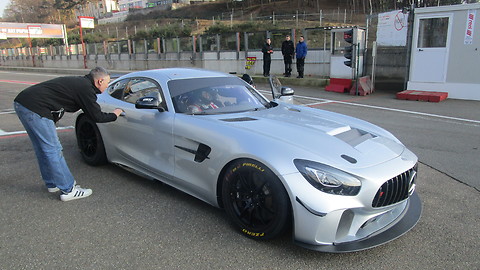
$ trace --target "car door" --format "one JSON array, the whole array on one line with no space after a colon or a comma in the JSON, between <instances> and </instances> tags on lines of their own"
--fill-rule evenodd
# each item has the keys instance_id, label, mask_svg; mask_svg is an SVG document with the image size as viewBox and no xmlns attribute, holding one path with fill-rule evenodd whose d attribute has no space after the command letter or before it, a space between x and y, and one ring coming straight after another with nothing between
<instances>
[{"instance_id":1,"label":"car door","mask_svg":"<svg viewBox=\"0 0 480 270\"><path fill-rule=\"evenodd\" d=\"M173 149L172 128L174 116L173 111L167 108L162 90L160 86L156 81L146 78L132 78L118 82L118 87L112 85L110 91L110 96L121 101L118 103L109 103L112 111L119 103L125 112L115 122L109 123L107 140L111 140L109 143L113 149L116 156L110 157L110 161L120 163L133 168L150 176L161 178L170 178L173 174ZM156 109L139 109L135 108L135 102L140 98L149 96L162 100L165 111L161 111Z\"/></svg>"}]
</instances>

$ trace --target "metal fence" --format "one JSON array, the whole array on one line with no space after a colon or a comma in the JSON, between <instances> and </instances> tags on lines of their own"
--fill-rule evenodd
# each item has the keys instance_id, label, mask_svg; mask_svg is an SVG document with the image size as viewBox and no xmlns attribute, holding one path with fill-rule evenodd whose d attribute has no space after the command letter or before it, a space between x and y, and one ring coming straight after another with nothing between
<instances>
[{"instance_id":1,"label":"metal fence","mask_svg":"<svg viewBox=\"0 0 480 270\"><path fill-rule=\"evenodd\" d=\"M260 51L267 37L271 38L273 47L278 51L287 34L292 36L292 40L295 40L297 36L303 35L308 44L309 49L329 50L330 46L330 28L321 27L323 28L309 28L298 31L294 29L277 30L256 32L231 33L211 35L201 35L188 37L162 38L135 40L106 41L91 44L85 43L85 47L80 44L76 44L42 47L24 47L4 49L0 49L0 56L8 57L27 56L40 56L81 55L85 54L92 55L123 54L172 53L193 52L191 53L230 51Z\"/></svg>"},{"instance_id":2,"label":"metal fence","mask_svg":"<svg viewBox=\"0 0 480 270\"><path fill-rule=\"evenodd\" d=\"M245 14L242 10L222 13L218 16L211 19L225 22L237 20L258 22L259 21L265 22L269 21L275 24L284 21L294 24L298 28L303 21L307 21L312 22L317 21L321 26L324 22L350 24L360 21L364 21L365 17L364 13L360 12L356 12L352 9L339 9L332 10L323 10L321 9L316 12L297 11L294 13L284 14L272 12L269 16L263 16L253 17L252 13Z\"/></svg>"}]
</instances>

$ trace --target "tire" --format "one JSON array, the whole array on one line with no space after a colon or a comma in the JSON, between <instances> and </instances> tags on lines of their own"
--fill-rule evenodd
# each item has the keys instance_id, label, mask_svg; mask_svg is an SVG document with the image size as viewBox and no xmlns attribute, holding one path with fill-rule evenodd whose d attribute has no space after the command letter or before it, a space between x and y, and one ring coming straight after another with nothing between
<instances>
[{"instance_id":1,"label":"tire","mask_svg":"<svg viewBox=\"0 0 480 270\"><path fill-rule=\"evenodd\" d=\"M108 162L103 141L101 135L95 122L89 119L87 116L83 115L77 121L75 129L76 131L77 143L82 157L85 162L90 165L94 166L103 165Z\"/></svg>"},{"instance_id":2,"label":"tire","mask_svg":"<svg viewBox=\"0 0 480 270\"><path fill-rule=\"evenodd\" d=\"M226 213L235 225L239 228L242 233L251 238L256 239L271 239L283 233L291 225L290 214L290 201L287 192L280 181L271 170L261 163L253 160L243 159L234 162L227 169L223 180L222 191L222 200Z\"/></svg>"}]
</instances>

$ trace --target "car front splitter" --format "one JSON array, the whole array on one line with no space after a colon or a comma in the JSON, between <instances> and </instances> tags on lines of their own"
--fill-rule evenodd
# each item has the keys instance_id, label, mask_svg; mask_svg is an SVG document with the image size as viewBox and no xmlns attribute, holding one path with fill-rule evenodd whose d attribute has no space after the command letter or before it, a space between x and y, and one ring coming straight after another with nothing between
<instances>
[{"instance_id":1,"label":"car front splitter","mask_svg":"<svg viewBox=\"0 0 480 270\"><path fill-rule=\"evenodd\" d=\"M315 245L303 243L295 240L295 244L305 248L321 252L338 253L354 252L372 248L389 242L398 238L410 230L416 225L420 218L422 213L422 206L421 201L416 191L409 199L407 209L401 220L390 228L378 234L361 240L330 245Z\"/></svg>"}]
</instances>

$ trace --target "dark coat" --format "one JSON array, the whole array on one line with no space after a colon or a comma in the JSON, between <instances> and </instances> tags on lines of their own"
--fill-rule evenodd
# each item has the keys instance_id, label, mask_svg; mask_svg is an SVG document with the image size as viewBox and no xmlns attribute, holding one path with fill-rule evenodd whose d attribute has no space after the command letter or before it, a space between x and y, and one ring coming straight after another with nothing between
<instances>
[{"instance_id":1,"label":"dark coat","mask_svg":"<svg viewBox=\"0 0 480 270\"><path fill-rule=\"evenodd\" d=\"M271 60L271 55L273 52L273 48L271 44L265 43L262 48L263 58L265 60Z\"/></svg>"},{"instance_id":2,"label":"dark coat","mask_svg":"<svg viewBox=\"0 0 480 270\"><path fill-rule=\"evenodd\" d=\"M56 78L28 87L17 95L15 101L31 111L36 113L41 116L55 121L59 121L59 117L54 119L53 112L62 111L71 112L75 112L81 109L94 121L98 123L115 121L118 117L113 113L105 113L101 111L101 107L97 102L97 98L96 94L102 93L94 84L93 78L89 75L84 76L69 76Z\"/></svg>"},{"instance_id":3,"label":"dark coat","mask_svg":"<svg viewBox=\"0 0 480 270\"><path fill-rule=\"evenodd\" d=\"M282 44L282 54L285 56L293 56L293 55L295 51L294 44L292 40L287 41L286 39Z\"/></svg>"}]
</instances>

